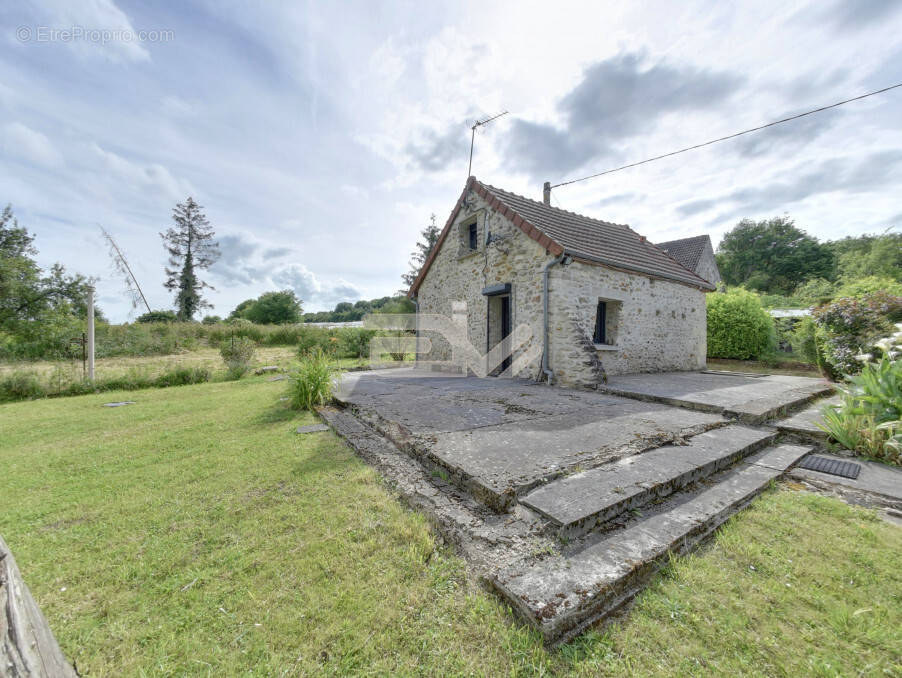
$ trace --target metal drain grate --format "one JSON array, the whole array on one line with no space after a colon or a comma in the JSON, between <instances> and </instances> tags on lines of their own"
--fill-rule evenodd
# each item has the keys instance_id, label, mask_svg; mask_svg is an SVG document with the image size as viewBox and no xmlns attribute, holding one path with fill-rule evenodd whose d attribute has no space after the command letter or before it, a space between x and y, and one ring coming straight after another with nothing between
<instances>
[{"instance_id":1,"label":"metal drain grate","mask_svg":"<svg viewBox=\"0 0 902 678\"><path fill-rule=\"evenodd\" d=\"M798 465L799 468L807 469L824 473L852 479L857 479L861 469L861 465L855 463L826 458L814 455L807 455Z\"/></svg>"}]
</instances>

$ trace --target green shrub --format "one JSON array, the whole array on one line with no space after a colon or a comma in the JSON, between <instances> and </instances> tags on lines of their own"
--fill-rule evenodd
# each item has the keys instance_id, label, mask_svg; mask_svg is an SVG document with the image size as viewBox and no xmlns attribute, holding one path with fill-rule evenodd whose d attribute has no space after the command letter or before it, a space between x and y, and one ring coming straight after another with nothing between
<instances>
[{"instance_id":1,"label":"green shrub","mask_svg":"<svg viewBox=\"0 0 902 678\"><path fill-rule=\"evenodd\" d=\"M211 374L208 369L201 367L180 367L166 372L154 379L152 384L156 387L165 387L186 385L209 382Z\"/></svg>"},{"instance_id":2,"label":"green shrub","mask_svg":"<svg viewBox=\"0 0 902 678\"><path fill-rule=\"evenodd\" d=\"M817 327L815 335L818 353L818 364L825 376L837 380L843 375L854 375L860 371L861 363L855 356L873 346L875 342L892 331L892 324L902 317L902 296L896 296L882 291L865 294L858 298L842 297L813 310L813 317Z\"/></svg>"},{"instance_id":3,"label":"green shrub","mask_svg":"<svg viewBox=\"0 0 902 678\"><path fill-rule=\"evenodd\" d=\"M298 356L302 359L313 352L320 351L324 353L335 354L337 347L337 342L332 342L332 334L329 329L320 327L302 326L298 326L297 341L297 346Z\"/></svg>"},{"instance_id":4,"label":"green shrub","mask_svg":"<svg viewBox=\"0 0 902 678\"><path fill-rule=\"evenodd\" d=\"M763 308L757 294L738 288L725 293L712 293L707 295L707 336L708 356L716 358L751 359L759 359L773 351L775 343L775 333L773 319Z\"/></svg>"},{"instance_id":5,"label":"green shrub","mask_svg":"<svg viewBox=\"0 0 902 678\"><path fill-rule=\"evenodd\" d=\"M229 378L234 379L240 379L249 369L254 356L256 345L252 340L246 337L233 337L230 339L224 340L220 347L220 353L226 366Z\"/></svg>"},{"instance_id":6,"label":"green shrub","mask_svg":"<svg viewBox=\"0 0 902 678\"><path fill-rule=\"evenodd\" d=\"M792 334L792 343L794 351L800 355L805 361L814 364L818 364L818 352L815 334L816 330L816 326L814 320L810 317L805 317L800 322Z\"/></svg>"},{"instance_id":7,"label":"green shrub","mask_svg":"<svg viewBox=\"0 0 902 678\"><path fill-rule=\"evenodd\" d=\"M222 322L222 318L217 315L207 315L203 317L201 322L205 325L214 325Z\"/></svg>"},{"instance_id":8,"label":"green shrub","mask_svg":"<svg viewBox=\"0 0 902 678\"><path fill-rule=\"evenodd\" d=\"M39 398L46 395L45 389L36 373L32 371L22 370L18 370L3 376L0 380L0 401L10 401Z\"/></svg>"},{"instance_id":9,"label":"green shrub","mask_svg":"<svg viewBox=\"0 0 902 678\"><path fill-rule=\"evenodd\" d=\"M760 293L759 298L762 306L766 309L782 309L803 308L807 305L803 301L796 297L777 294L772 294Z\"/></svg>"},{"instance_id":10,"label":"green shrub","mask_svg":"<svg viewBox=\"0 0 902 678\"><path fill-rule=\"evenodd\" d=\"M375 330L360 328L342 328L337 331L337 335L339 340L339 352L342 357L357 358L365 358L369 356L371 340L376 334Z\"/></svg>"},{"instance_id":11,"label":"green shrub","mask_svg":"<svg viewBox=\"0 0 902 678\"><path fill-rule=\"evenodd\" d=\"M801 283L796 289L793 296L803 303L806 306L812 306L826 303L833 299L836 294L836 290L834 284L823 278L814 278Z\"/></svg>"},{"instance_id":12,"label":"green shrub","mask_svg":"<svg viewBox=\"0 0 902 678\"><path fill-rule=\"evenodd\" d=\"M302 359L298 368L290 375L289 390L289 398L291 406L296 409L311 410L318 405L324 405L331 401L333 388L333 373L334 369L328 355L317 347L309 351Z\"/></svg>"},{"instance_id":13,"label":"green shrub","mask_svg":"<svg viewBox=\"0 0 902 678\"><path fill-rule=\"evenodd\" d=\"M842 284L837 291L837 296L842 297L861 297L868 294L876 292L883 292L897 296L902 296L902 283L889 278L876 276L866 276L868 277L850 280Z\"/></svg>"}]
</instances>

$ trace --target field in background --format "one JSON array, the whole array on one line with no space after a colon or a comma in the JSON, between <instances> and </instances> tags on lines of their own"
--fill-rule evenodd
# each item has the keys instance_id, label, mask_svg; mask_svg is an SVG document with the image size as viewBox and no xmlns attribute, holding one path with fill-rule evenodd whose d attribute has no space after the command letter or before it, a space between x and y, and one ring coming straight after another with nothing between
<instances>
[{"instance_id":1,"label":"field in background","mask_svg":"<svg viewBox=\"0 0 902 678\"><path fill-rule=\"evenodd\" d=\"M779 675L783 676L898 675L902 628L902 530L879 520L873 513L788 487L770 492L725 525L711 545L693 557L677 559L638 600L627 618L606 630L592 630L558 652L544 649L537 634L517 623L502 603L468 579L464 563L435 539L424 517L403 507L377 475L331 433L296 435L294 429L315 419L289 411L280 400L286 386L263 375L237 381L0 405L0 528L63 649L84 675L495 675L662 676ZM103 402L133 399L135 405L110 410Z\"/></svg>"},{"instance_id":2,"label":"field in background","mask_svg":"<svg viewBox=\"0 0 902 678\"><path fill-rule=\"evenodd\" d=\"M213 373L226 372L218 348L201 348L197 350L168 355L134 356L124 356L108 358L98 358L95 362L95 375L100 378L125 376L134 371L154 376L175 368L196 367L209 369ZM22 369L34 370L42 379L51 379L59 370L65 377L80 379L83 373L82 360L61 360L59 361L44 361L0 363L0 376ZM254 366L275 365L287 368L297 357L296 349L285 347L257 347L255 355Z\"/></svg>"}]
</instances>

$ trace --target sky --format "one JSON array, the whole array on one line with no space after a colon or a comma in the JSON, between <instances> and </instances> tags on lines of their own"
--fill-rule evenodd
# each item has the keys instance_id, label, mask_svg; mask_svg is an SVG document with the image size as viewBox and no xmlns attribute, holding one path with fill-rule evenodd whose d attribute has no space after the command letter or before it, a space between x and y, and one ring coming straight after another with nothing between
<instances>
[{"instance_id":1,"label":"sky","mask_svg":"<svg viewBox=\"0 0 902 678\"><path fill-rule=\"evenodd\" d=\"M466 181L471 125L479 118L510 111L477 132L472 173L481 181L540 200L544 180L555 184L711 139L902 81L902 2L887 0L788 2L317 2L278 3L214 1L145 3L128 0L5 2L0 9L0 204L10 203L20 223L35 235L39 261L97 278L99 304L113 322L137 316L111 262L99 227L115 236L153 308L172 308L173 298L163 287L166 256L159 234L171 225L171 208L191 195L202 206L217 235L223 257L209 270L211 312L225 316L238 302L269 290L294 289L308 312L397 293L415 242L433 213L442 227ZM814 116L657 162L553 190L553 206L631 226L654 242L707 233L715 243L740 220L788 215L813 236L832 239L902 226L902 88Z\"/></svg>"}]
</instances>

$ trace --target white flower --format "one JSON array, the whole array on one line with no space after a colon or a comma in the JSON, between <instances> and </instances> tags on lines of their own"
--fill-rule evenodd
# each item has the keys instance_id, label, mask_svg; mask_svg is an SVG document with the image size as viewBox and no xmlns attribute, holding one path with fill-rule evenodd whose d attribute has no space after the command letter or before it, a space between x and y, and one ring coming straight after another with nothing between
<instances>
[{"instance_id":1,"label":"white flower","mask_svg":"<svg viewBox=\"0 0 902 678\"><path fill-rule=\"evenodd\" d=\"M884 352L889 351L892 345L892 342L890 338L884 338L874 344L874 346Z\"/></svg>"},{"instance_id":2,"label":"white flower","mask_svg":"<svg viewBox=\"0 0 902 678\"><path fill-rule=\"evenodd\" d=\"M873 356L872 354L867 354L863 353L854 356L855 359L862 362L867 362L871 360L872 360Z\"/></svg>"}]
</instances>

